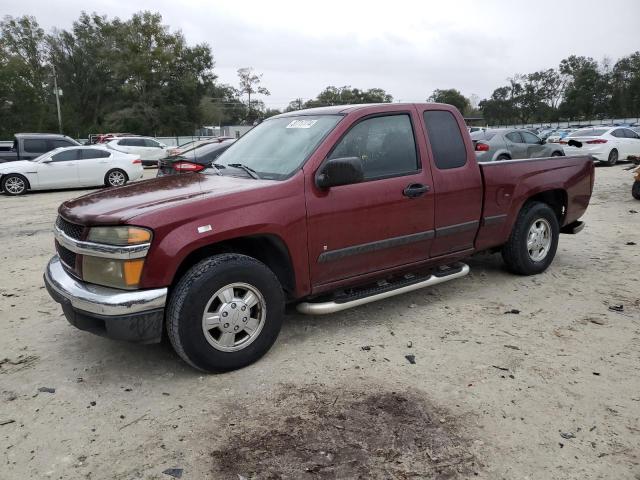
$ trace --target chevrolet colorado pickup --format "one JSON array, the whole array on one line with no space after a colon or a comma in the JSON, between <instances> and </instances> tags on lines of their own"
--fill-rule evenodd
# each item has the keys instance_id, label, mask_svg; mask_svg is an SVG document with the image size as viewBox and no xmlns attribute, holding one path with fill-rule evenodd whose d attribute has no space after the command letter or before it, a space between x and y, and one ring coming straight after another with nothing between
<instances>
[{"instance_id":1,"label":"chevrolet colorado pickup","mask_svg":"<svg viewBox=\"0 0 640 480\"><path fill-rule=\"evenodd\" d=\"M11 148L0 151L0 163L12 161L27 160L31 160L38 157L43 154L60 147L80 146L80 144L71 138L64 135L54 134L24 133L19 133L14 136L14 140Z\"/></svg>"},{"instance_id":2,"label":"chevrolet colorado pickup","mask_svg":"<svg viewBox=\"0 0 640 480\"><path fill-rule=\"evenodd\" d=\"M54 227L56 254L47 265L43 279L53 299L60 303L69 322L78 328L109 337L146 343L159 342L165 332L177 353L189 364L204 371L223 371L243 367L263 356L277 339L287 303L306 315L331 313L464 276L470 268L460 261L478 251L500 251L509 271L527 276L545 271L555 256L560 233L577 233L584 225L579 219L588 207L594 180L594 166L590 156L540 158L479 164L461 115L453 106L439 104L380 104L325 107L282 114L268 119L241 138L204 171L185 175L168 176L89 194L62 204Z\"/></svg>"}]
</instances>

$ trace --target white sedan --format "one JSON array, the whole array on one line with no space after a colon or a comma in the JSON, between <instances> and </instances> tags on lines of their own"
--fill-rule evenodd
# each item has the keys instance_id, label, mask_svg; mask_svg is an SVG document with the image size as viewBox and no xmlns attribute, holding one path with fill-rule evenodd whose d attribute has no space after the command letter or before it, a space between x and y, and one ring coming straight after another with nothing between
<instances>
[{"instance_id":1,"label":"white sedan","mask_svg":"<svg viewBox=\"0 0 640 480\"><path fill-rule=\"evenodd\" d=\"M167 155L167 146L150 137L118 137L110 140L105 144L108 148L122 152L137 155L142 161L142 166L157 166L158 160L165 158Z\"/></svg>"},{"instance_id":2,"label":"white sedan","mask_svg":"<svg viewBox=\"0 0 640 480\"><path fill-rule=\"evenodd\" d=\"M96 186L120 186L142 177L143 173L142 163L139 157L99 147L80 146L76 147L59 148L46 153L32 160L13 161L0 164L0 187L7 195L19 195L24 193L28 190L39 190Z\"/></svg>"},{"instance_id":3,"label":"white sedan","mask_svg":"<svg viewBox=\"0 0 640 480\"><path fill-rule=\"evenodd\" d=\"M640 135L629 128L623 127L610 127L592 128L579 129L560 141L567 156L574 155L582 155L591 154L597 161L605 162L609 165L615 165L619 159L625 160L630 156L640 156Z\"/></svg>"}]
</instances>

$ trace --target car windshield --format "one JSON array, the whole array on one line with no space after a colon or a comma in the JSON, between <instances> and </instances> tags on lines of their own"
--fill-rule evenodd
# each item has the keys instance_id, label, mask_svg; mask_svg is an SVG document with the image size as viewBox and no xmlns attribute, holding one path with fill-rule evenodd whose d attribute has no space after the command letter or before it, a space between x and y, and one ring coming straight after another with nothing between
<instances>
[{"instance_id":1,"label":"car windshield","mask_svg":"<svg viewBox=\"0 0 640 480\"><path fill-rule=\"evenodd\" d=\"M40 156L30 159L30 161L34 162L38 162L43 159L43 158L52 156L55 152L61 151L63 147L59 147L57 148L49 151L40 155Z\"/></svg>"},{"instance_id":2,"label":"car windshield","mask_svg":"<svg viewBox=\"0 0 640 480\"><path fill-rule=\"evenodd\" d=\"M280 180L288 177L302 165L318 145L343 117L339 115L301 115L273 118L265 121L248 132L217 159L216 164L227 166L241 164L255 171L260 178Z\"/></svg>"},{"instance_id":3,"label":"car windshield","mask_svg":"<svg viewBox=\"0 0 640 480\"><path fill-rule=\"evenodd\" d=\"M607 132L607 129L589 129L587 130L582 130L573 132L570 136L573 137L597 136L600 136Z\"/></svg>"}]
</instances>

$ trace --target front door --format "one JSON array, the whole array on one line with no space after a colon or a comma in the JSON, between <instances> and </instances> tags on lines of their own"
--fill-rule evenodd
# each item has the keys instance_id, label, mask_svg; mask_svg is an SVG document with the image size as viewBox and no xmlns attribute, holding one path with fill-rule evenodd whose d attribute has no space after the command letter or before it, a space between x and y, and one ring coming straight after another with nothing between
<instances>
[{"instance_id":1,"label":"front door","mask_svg":"<svg viewBox=\"0 0 640 480\"><path fill-rule=\"evenodd\" d=\"M80 150L76 148L72 148L53 154L50 158L50 162L39 162L37 170L38 182L39 187L43 189L52 188L68 188L77 186L78 180L77 166L79 153Z\"/></svg>"},{"instance_id":2,"label":"front door","mask_svg":"<svg viewBox=\"0 0 640 480\"><path fill-rule=\"evenodd\" d=\"M333 187L322 191L314 185L307 191L307 206L309 241L309 259L312 283L314 287L427 259L433 235L434 205L430 170L427 159L416 145L416 126L418 122L415 110L358 118L332 149L327 158L359 157L363 161L365 180L361 183Z\"/></svg>"},{"instance_id":3,"label":"front door","mask_svg":"<svg viewBox=\"0 0 640 480\"><path fill-rule=\"evenodd\" d=\"M521 134L526 145L527 153L526 158L537 158L547 156L548 147L541 142L540 138L532 133L526 131L522 131Z\"/></svg>"}]
</instances>

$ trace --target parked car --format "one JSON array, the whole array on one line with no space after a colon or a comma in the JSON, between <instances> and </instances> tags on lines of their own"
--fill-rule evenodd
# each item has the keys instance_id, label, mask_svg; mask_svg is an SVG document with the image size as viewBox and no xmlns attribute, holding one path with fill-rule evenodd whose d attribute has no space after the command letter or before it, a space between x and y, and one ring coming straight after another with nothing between
<instances>
[{"instance_id":1,"label":"parked car","mask_svg":"<svg viewBox=\"0 0 640 480\"><path fill-rule=\"evenodd\" d=\"M122 137L135 137L140 136L135 134L127 133L108 133L104 134L89 134L89 144L100 144L105 143L115 138Z\"/></svg>"},{"instance_id":2,"label":"parked car","mask_svg":"<svg viewBox=\"0 0 640 480\"><path fill-rule=\"evenodd\" d=\"M166 145L150 137L117 137L106 142L107 147L119 151L135 155L142 160L142 166L157 166L158 160L167 156Z\"/></svg>"},{"instance_id":3,"label":"parked car","mask_svg":"<svg viewBox=\"0 0 640 480\"><path fill-rule=\"evenodd\" d=\"M552 134L547 137L546 142L549 143L558 143L564 138L574 131L576 130L574 129L561 129L554 131Z\"/></svg>"},{"instance_id":4,"label":"parked car","mask_svg":"<svg viewBox=\"0 0 640 480\"><path fill-rule=\"evenodd\" d=\"M161 176L174 174L198 172L210 167L222 153L228 149L236 140L226 140L220 143L216 142L199 145L180 154L171 156L164 159L159 160L157 176Z\"/></svg>"},{"instance_id":5,"label":"parked car","mask_svg":"<svg viewBox=\"0 0 640 480\"><path fill-rule=\"evenodd\" d=\"M594 159L607 164L611 166L616 164L619 159L625 160L630 156L640 156L640 135L629 128L621 127L607 127L603 128L589 128L576 131L564 138L561 142L567 155L591 155Z\"/></svg>"},{"instance_id":6,"label":"parked car","mask_svg":"<svg viewBox=\"0 0 640 480\"><path fill-rule=\"evenodd\" d=\"M11 161L30 160L54 149L62 147L77 146L81 144L67 136L56 134L26 133L19 133L14 135L14 140L11 148L7 150L0 150L0 163Z\"/></svg>"},{"instance_id":7,"label":"parked car","mask_svg":"<svg viewBox=\"0 0 640 480\"><path fill-rule=\"evenodd\" d=\"M564 155L562 147L557 144L548 144L534 134L526 130L514 129L489 129L482 132L475 132L471 134L471 137L478 162L488 162L504 160L560 156Z\"/></svg>"},{"instance_id":8,"label":"parked car","mask_svg":"<svg viewBox=\"0 0 640 480\"><path fill-rule=\"evenodd\" d=\"M555 129L541 129L537 134L542 140L546 141L548 137L554 133L555 131Z\"/></svg>"},{"instance_id":9,"label":"parked car","mask_svg":"<svg viewBox=\"0 0 640 480\"><path fill-rule=\"evenodd\" d=\"M143 170L140 159L136 156L106 149L102 147L92 147L82 146L76 147L58 148L35 159L10 162L0 165L0 187L5 194L12 195L24 194L28 190L41 190L84 187L104 185L109 186L123 186L130 180L136 180L142 177Z\"/></svg>"},{"instance_id":10,"label":"parked car","mask_svg":"<svg viewBox=\"0 0 640 480\"><path fill-rule=\"evenodd\" d=\"M78 328L109 337L148 343L160 341L165 330L177 353L189 364L207 372L240 368L260 358L275 341L283 321L286 303L296 304L302 314L332 313L466 275L470 268L460 261L477 251L501 251L508 269L527 276L545 271L555 256L560 233L576 233L584 227L580 219L589 204L594 178L594 165L589 156L485 163L477 163L471 140L458 110L446 104L384 104L325 107L286 113L265 120L232 145L216 162L225 168L204 170L209 174L172 175L104 192L96 192L61 204L55 230L57 252L45 269L45 283L51 296L60 303L69 322Z\"/></svg>"}]
</instances>

